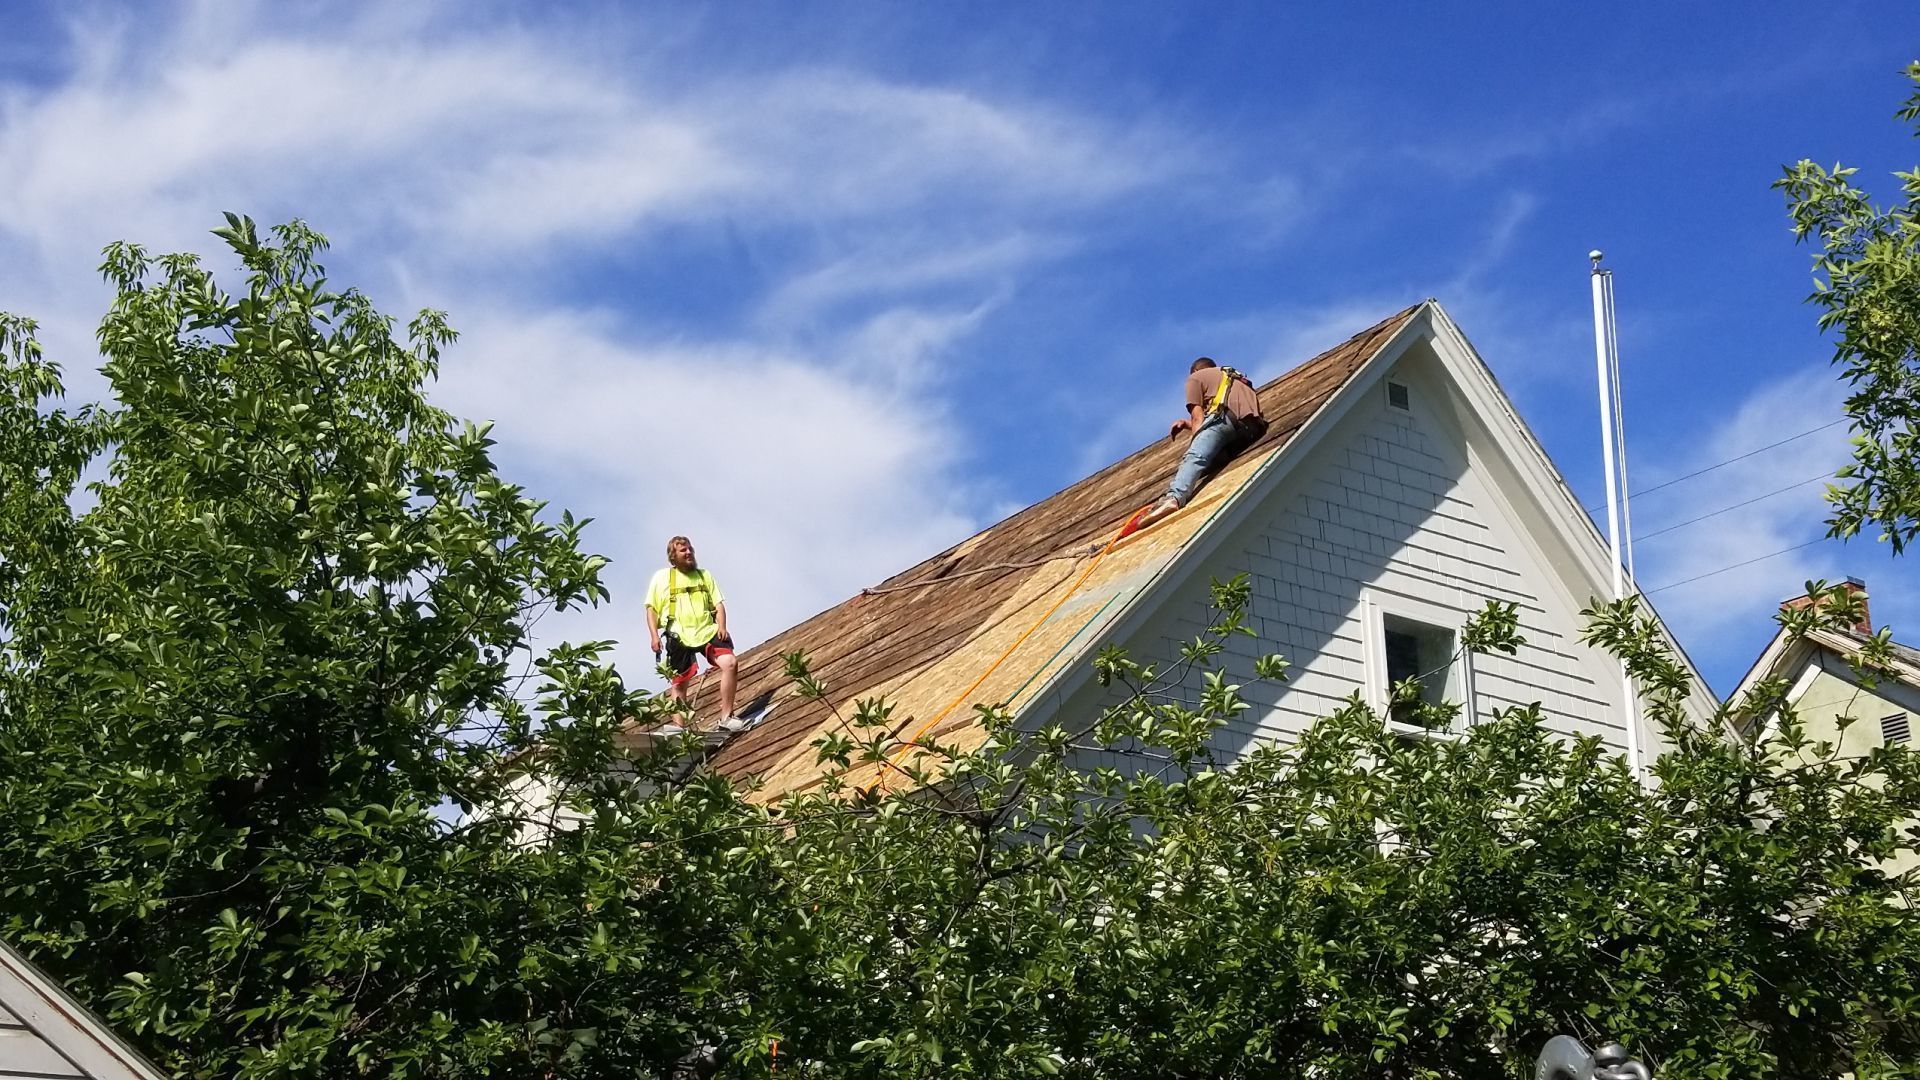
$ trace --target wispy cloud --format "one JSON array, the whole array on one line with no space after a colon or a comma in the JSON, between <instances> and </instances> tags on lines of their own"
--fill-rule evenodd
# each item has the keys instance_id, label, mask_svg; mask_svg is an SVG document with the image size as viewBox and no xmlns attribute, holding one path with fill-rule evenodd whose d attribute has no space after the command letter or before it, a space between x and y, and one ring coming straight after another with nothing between
<instances>
[{"instance_id":1,"label":"wispy cloud","mask_svg":"<svg viewBox=\"0 0 1920 1080\"><path fill-rule=\"evenodd\" d=\"M780 284L762 304L759 318L773 326L789 326L831 311L849 301L904 296L930 289L955 286L997 288L1030 262L1066 251L1072 246L1063 239L1046 240L1016 232L981 241L958 241L937 234L882 240L797 274Z\"/></svg>"}]
</instances>

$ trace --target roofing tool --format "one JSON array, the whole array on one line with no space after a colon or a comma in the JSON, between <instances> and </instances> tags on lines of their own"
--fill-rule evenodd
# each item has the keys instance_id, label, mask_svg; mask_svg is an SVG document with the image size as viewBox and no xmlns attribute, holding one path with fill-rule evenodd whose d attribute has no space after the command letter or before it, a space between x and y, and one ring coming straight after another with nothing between
<instances>
[{"instance_id":1,"label":"roofing tool","mask_svg":"<svg viewBox=\"0 0 1920 1080\"><path fill-rule=\"evenodd\" d=\"M1536 1062L1535 1080L1651 1080L1651 1070L1638 1060L1629 1060L1627 1048L1617 1043L1609 1043L1591 1052L1577 1039L1569 1035L1560 1035L1549 1039Z\"/></svg>"}]
</instances>

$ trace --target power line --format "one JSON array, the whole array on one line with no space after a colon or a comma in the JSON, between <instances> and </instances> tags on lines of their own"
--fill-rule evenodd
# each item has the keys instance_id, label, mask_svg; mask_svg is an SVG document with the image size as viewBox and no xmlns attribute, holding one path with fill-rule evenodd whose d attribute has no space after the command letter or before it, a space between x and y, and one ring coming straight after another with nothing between
<instances>
[{"instance_id":1,"label":"power line","mask_svg":"<svg viewBox=\"0 0 1920 1080\"><path fill-rule=\"evenodd\" d=\"M1673 479L1630 493L1629 498L1642 496L1683 482L1787 444L1847 422L1849 418L1843 417L1811 429L1807 430ZM1587 507L1590 512L1596 512L1604 506Z\"/></svg>"},{"instance_id":2,"label":"power line","mask_svg":"<svg viewBox=\"0 0 1920 1080\"><path fill-rule=\"evenodd\" d=\"M1634 537L1636 541L1644 540L1680 529L1793 490L1814 482L1831 478L1831 474L1822 474L1722 508L1670 526Z\"/></svg>"},{"instance_id":3,"label":"power line","mask_svg":"<svg viewBox=\"0 0 1920 1080\"><path fill-rule=\"evenodd\" d=\"M1651 595L1711 577L1821 543L1828 538L1823 536L1794 546L1723 567L1685 579L1663 585L1653 589L1642 590L1642 595Z\"/></svg>"}]
</instances>

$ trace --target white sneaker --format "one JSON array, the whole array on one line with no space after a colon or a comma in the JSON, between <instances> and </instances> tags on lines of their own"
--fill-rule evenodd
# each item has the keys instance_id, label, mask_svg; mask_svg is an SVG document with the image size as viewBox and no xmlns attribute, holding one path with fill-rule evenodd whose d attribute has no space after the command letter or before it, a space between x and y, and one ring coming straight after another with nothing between
<instances>
[{"instance_id":1,"label":"white sneaker","mask_svg":"<svg viewBox=\"0 0 1920 1080\"><path fill-rule=\"evenodd\" d=\"M736 733L746 730L749 726L749 722L737 716L728 716L715 725L715 730L731 733Z\"/></svg>"},{"instance_id":2,"label":"white sneaker","mask_svg":"<svg viewBox=\"0 0 1920 1080\"><path fill-rule=\"evenodd\" d=\"M1163 498L1158 502L1140 519L1139 527L1143 528L1160 520L1172 514L1181 508L1181 503L1169 496Z\"/></svg>"}]
</instances>

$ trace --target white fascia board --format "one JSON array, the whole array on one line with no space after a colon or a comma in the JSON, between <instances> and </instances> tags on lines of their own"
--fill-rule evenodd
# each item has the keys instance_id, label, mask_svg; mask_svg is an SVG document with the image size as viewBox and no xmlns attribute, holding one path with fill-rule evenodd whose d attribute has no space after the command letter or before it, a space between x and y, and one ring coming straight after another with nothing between
<instances>
[{"instance_id":1,"label":"white fascia board","mask_svg":"<svg viewBox=\"0 0 1920 1080\"><path fill-rule=\"evenodd\" d=\"M1595 597L1611 597L1612 560L1609 546L1571 488L1498 383L1497 378L1464 335L1434 300L1428 302L1438 332L1434 335L1434 350L1473 412L1477 414L1506 460L1523 478L1522 493L1529 496L1584 578L1580 583ZM1703 719L1713 716L1720 705L1703 676L1645 593L1638 593L1643 606L1654 616L1667 645L1685 666L1693 685L1693 705ZM1629 579L1630 589L1639 590Z\"/></svg>"},{"instance_id":2,"label":"white fascia board","mask_svg":"<svg viewBox=\"0 0 1920 1080\"><path fill-rule=\"evenodd\" d=\"M1861 641L1847 634L1829 629L1820 629L1809 632L1807 636L1809 640L1821 646L1842 659L1851 662L1863 647ZM1895 656L1887 666L1885 674L1894 680L1920 689L1920 668Z\"/></svg>"},{"instance_id":3,"label":"white fascia board","mask_svg":"<svg viewBox=\"0 0 1920 1080\"><path fill-rule=\"evenodd\" d=\"M42 1040L92 1080L163 1080L163 1075L111 1030L105 1022L68 994L65 990L4 941L0 943L0 1003Z\"/></svg>"},{"instance_id":4,"label":"white fascia board","mask_svg":"<svg viewBox=\"0 0 1920 1080\"><path fill-rule=\"evenodd\" d=\"M1355 404L1374 389L1380 377L1410 346L1432 334L1429 312L1437 309L1437 303L1429 298L1409 317L1399 331L1357 367L1346 383L1305 420L1291 439L1268 457L1166 564L1156 571L1098 632L1090 635L1062 661L1051 676L1014 712L1016 726L1032 719L1033 715L1064 701L1092 678L1091 665L1084 661L1107 643L1122 639L1141 627L1167 596L1187 582L1204 562L1284 478L1293 465L1311 454Z\"/></svg>"},{"instance_id":5,"label":"white fascia board","mask_svg":"<svg viewBox=\"0 0 1920 1080\"><path fill-rule=\"evenodd\" d=\"M1787 629L1781 628L1775 635L1740 682L1729 701L1736 701L1748 694L1756 684L1764 679L1799 670L1808 663L1807 654L1817 647L1844 661L1851 661L1861 649L1862 643L1851 635L1827 629L1813 629L1798 639L1790 639ZM1920 668L1896 658L1891 664L1887 674L1895 680L1920 689Z\"/></svg>"}]
</instances>

